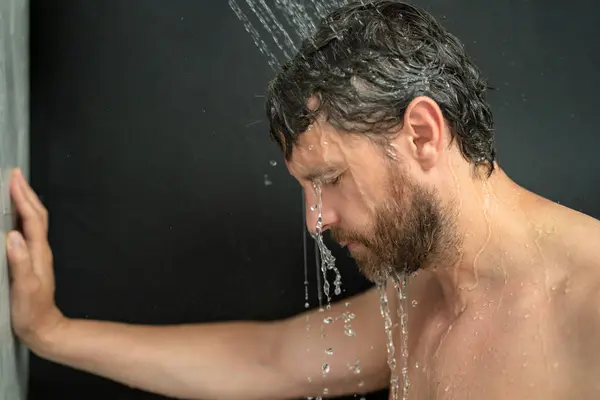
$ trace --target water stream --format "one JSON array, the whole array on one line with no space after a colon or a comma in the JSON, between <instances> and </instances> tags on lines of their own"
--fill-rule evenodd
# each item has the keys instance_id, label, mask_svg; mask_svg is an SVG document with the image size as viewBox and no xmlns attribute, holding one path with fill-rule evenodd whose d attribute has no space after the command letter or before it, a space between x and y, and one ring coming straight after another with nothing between
<instances>
[{"instance_id":1,"label":"water stream","mask_svg":"<svg viewBox=\"0 0 600 400\"><path fill-rule=\"evenodd\" d=\"M250 35L259 51L267 57L267 63L276 70L281 61L289 59L297 50L297 46L300 41L311 36L316 29L318 22L333 10L349 2L349 0L311 0L307 1L289 0L274 0L270 7L265 0L228 0L229 5ZM264 36L260 34L257 25L264 30ZM278 55L274 53L273 49L277 49ZM267 42L273 42L270 47Z\"/></svg>"}]
</instances>

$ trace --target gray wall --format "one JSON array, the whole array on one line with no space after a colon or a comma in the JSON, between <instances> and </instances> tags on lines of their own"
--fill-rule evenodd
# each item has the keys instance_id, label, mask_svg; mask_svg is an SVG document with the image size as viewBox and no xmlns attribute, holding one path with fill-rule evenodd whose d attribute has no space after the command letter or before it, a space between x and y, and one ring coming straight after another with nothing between
<instances>
[{"instance_id":1,"label":"gray wall","mask_svg":"<svg viewBox=\"0 0 600 400\"><path fill-rule=\"evenodd\" d=\"M13 167L20 167L28 174L28 135L29 131L28 104L29 100L28 85L28 24L29 20L27 0L0 0L0 209L2 216L0 227L0 387L0 400L22 400L26 399L27 359L26 350L13 336L10 324L9 299L9 281L4 244L6 232L14 226L15 216L10 203L8 174Z\"/></svg>"}]
</instances>

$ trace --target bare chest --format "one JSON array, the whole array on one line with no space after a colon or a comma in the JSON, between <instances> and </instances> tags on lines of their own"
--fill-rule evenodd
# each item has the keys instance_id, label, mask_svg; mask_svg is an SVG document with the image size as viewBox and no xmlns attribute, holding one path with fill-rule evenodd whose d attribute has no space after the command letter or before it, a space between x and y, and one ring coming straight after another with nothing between
<instances>
[{"instance_id":1,"label":"bare chest","mask_svg":"<svg viewBox=\"0 0 600 400\"><path fill-rule=\"evenodd\" d=\"M567 398L565 378L569 367L564 356L565 343L560 343L548 308L541 304L507 308L490 301L468 309L455 321L449 322L438 316L431 317L417 330L409 331L409 349L408 370L410 386L409 399L421 400L438 399L485 399L489 400L520 399L542 399L547 400Z\"/></svg>"}]
</instances>

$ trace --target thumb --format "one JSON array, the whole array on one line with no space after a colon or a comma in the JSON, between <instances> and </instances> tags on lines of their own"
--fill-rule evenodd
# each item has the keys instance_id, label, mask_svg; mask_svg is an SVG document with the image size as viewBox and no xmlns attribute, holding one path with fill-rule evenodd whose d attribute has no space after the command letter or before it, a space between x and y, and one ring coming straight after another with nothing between
<instances>
[{"instance_id":1,"label":"thumb","mask_svg":"<svg viewBox=\"0 0 600 400\"><path fill-rule=\"evenodd\" d=\"M19 280L31 274L32 272L32 265L27 245L22 235L16 231L10 231L7 236L7 255L11 276L13 280Z\"/></svg>"}]
</instances>

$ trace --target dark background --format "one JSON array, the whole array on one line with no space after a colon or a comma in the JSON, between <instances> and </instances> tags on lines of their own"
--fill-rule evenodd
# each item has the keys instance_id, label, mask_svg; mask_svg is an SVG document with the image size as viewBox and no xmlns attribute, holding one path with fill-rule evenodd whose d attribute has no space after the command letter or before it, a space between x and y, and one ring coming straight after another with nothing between
<instances>
[{"instance_id":1,"label":"dark background","mask_svg":"<svg viewBox=\"0 0 600 400\"><path fill-rule=\"evenodd\" d=\"M31 182L49 209L51 217L50 239L55 255L58 306L70 317L152 324L283 318L304 310L303 255L308 253L312 307L316 304L314 252L310 239L307 251L303 249L302 195L299 187L286 171L278 149L268 138L262 95L273 72L225 0L111 0L50 2L31 0ZM592 0L554 1L456 1L430 0L417 3L434 13L464 43L496 90L489 95L497 121L497 146L501 165L517 182L546 197L600 218L599 161L595 160L600 143L596 121L598 116L600 5ZM30 399L154 399L161 398L31 356ZM370 285L357 275L351 260L340 261L346 296L363 290ZM386 398L383 392L368 399ZM265 186L265 173L273 184Z\"/></svg>"}]
</instances>

